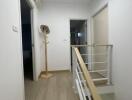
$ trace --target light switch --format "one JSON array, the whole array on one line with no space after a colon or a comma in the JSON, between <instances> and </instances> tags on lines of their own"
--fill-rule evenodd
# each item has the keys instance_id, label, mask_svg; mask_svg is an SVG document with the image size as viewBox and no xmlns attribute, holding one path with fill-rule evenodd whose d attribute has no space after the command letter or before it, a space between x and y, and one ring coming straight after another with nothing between
<instances>
[{"instance_id":1,"label":"light switch","mask_svg":"<svg viewBox=\"0 0 132 100\"><path fill-rule=\"evenodd\" d=\"M14 32L18 32L18 28L17 27L13 25L12 28L12 29Z\"/></svg>"}]
</instances>

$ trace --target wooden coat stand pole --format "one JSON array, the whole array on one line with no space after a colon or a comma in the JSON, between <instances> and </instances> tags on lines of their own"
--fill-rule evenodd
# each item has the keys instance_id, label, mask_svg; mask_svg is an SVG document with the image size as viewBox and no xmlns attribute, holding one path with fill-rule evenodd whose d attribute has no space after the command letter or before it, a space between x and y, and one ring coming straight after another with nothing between
<instances>
[{"instance_id":1,"label":"wooden coat stand pole","mask_svg":"<svg viewBox=\"0 0 132 100\"><path fill-rule=\"evenodd\" d=\"M48 61L47 48L47 43L48 45L47 40L47 34L49 33L49 29L48 26L44 25L41 25L41 30L44 34L45 46L45 73L44 71L41 75L41 78L43 78L47 79L51 77L53 75L50 73L48 73Z\"/></svg>"},{"instance_id":2,"label":"wooden coat stand pole","mask_svg":"<svg viewBox=\"0 0 132 100\"><path fill-rule=\"evenodd\" d=\"M48 60L47 53L47 38L46 33L44 37L45 39L45 70L47 75L48 73L48 63L47 58Z\"/></svg>"}]
</instances>

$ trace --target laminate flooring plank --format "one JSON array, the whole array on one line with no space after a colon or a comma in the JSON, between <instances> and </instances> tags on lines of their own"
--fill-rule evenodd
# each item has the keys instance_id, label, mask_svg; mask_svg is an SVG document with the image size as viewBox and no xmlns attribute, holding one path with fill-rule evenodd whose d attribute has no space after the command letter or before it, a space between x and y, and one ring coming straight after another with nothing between
<instances>
[{"instance_id":1,"label":"laminate flooring plank","mask_svg":"<svg viewBox=\"0 0 132 100\"><path fill-rule=\"evenodd\" d=\"M72 74L69 72L54 72L52 77L49 79L41 79L38 81L37 82L29 80L30 79L25 79L25 94L26 100L79 100L77 94L75 94L73 89L72 86Z\"/></svg>"}]
</instances>

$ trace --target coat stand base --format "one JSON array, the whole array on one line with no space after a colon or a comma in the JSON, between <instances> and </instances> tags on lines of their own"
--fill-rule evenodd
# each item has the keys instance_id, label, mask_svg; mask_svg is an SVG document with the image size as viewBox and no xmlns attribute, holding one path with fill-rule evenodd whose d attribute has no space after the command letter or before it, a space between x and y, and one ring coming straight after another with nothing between
<instances>
[{"instance_id":1,"label":"coat stand base","mask_svg":"<svg viewBox=\"0 0 132 100\"><path fill-rule=\"evenodd\" d=\"M52 77L54 75L50 73L42 73L40 77L42 79L48 79Z\"/></svg>"}]
</instances>

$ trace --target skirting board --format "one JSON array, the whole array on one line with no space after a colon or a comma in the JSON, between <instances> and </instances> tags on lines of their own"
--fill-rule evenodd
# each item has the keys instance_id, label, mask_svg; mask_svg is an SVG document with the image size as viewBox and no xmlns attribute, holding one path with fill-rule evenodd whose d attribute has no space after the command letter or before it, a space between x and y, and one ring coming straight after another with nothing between
<instances>
[{"instance_id":1,"label":"skirting board","mask_svg":"<svg viewBox=\"0 0 132 100\"><path fill-rule=\"evenodd\" d=\"M71 70L70 67L50 67L49 66L48 71L60 71L67 70ZM44 71L46 70L41 70Z\"/></svg>"},{"instance_id":2,"label":"skirting board","mask_svg":"<svg viewBox=\"0 0 132 100\"><path fill-rule=\"evenodd\" d=\"M71 71L71 68L69 67L49 67L48 70L50 72L54 72L67 71ZM39 79L41 74L46 71L44 70L42 70L39 75L38 78Z\"/></svg>"}]
</instances>

